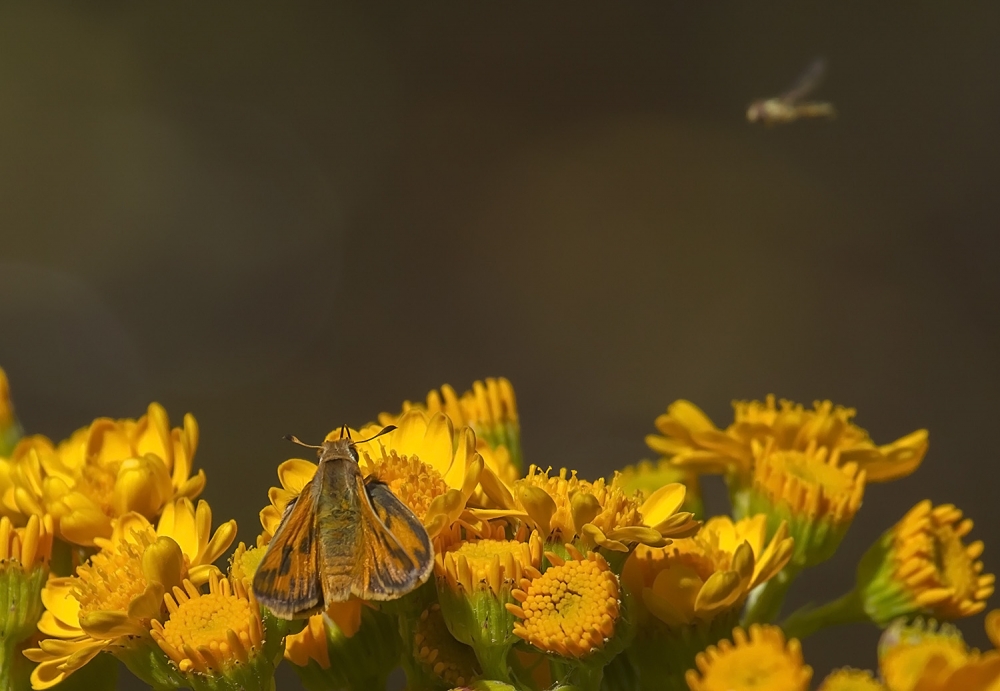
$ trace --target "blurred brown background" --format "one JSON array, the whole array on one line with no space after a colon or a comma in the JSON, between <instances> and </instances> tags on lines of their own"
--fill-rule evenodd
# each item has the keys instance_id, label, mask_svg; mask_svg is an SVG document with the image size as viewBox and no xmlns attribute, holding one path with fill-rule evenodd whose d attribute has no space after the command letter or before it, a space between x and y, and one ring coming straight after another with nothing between
<instances>
[{"instance_id":1,"label":"blurred brown background","mask_svg":"<svg viewBox=\"0 0 1000 691\"><path fill-rule=\"evenodd\" d=\"M648 454L642 439L670 400L689 397L722 424L731 419L729 400L775 394L806 402L825 397L859 408L858 422L883 443L923 425L931 429L931 452L917 476L872 488L840 554L801 582L789 605L829 598L849 588L856 558L875 537L920 498L956 503L976 519L988 570L1000 569L994 435L1000 368L997 163L1000 144L1000 6L981 2L946 7L890 2L875 6L802 3L666 4L646 8L468 3L416 8L238 4L7 4L0 12L0 356L28 431L63 437L95 416L139 416L149 400L161 400L176 421L191 410L203 428L197 460L210 476L206 494L220 520L233 515L250 541L277 463L295 453L280 438L289 431L313 440L342 423L360 424L447 381L462 390L478 377L505 374L517 387L527 459L598 475ZM768 130L745 123L748 102L781 92L816 55L827 56L831 69L819 95L836 103L841 118ZM818 678L834 665L875 666L877 631L860 626L817 635L804 645ZM961 626L973 644L987 645L979 616Z\"/></svg>"}]
</instances>

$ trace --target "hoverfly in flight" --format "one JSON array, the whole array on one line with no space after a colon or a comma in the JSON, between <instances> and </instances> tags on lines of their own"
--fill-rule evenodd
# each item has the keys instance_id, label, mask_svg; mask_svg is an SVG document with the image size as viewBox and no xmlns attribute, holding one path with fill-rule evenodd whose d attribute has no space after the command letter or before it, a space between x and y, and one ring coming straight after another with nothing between
<instances>
[{"instance_id":1,"label":"hoverfly in flight","mask_svg":"<svg viewBox=\"0 0 1000 691\"><path fill-rule=\"evenodd\" d=\"M800 101L818 86L824 74L826 65L825 60L817 58L787 92L778 97L756 100L747 109L747 118L750 123L761 122L769 126L793 122L801 118L834 118L836 114L832 103L815 101L803 102Z\"/></svg>"}]
</instances>

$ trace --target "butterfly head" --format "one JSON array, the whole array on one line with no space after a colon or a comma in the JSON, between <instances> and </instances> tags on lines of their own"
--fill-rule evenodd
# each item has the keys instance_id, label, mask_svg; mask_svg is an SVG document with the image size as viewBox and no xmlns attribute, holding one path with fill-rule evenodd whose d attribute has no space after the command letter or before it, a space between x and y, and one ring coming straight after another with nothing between
<instances>
[{"instance_id":1,"label":"butterfly head","mask_svg":"<svg viewBox=\"0 0 1000 691\"><path fill-rule=\"evenodd\" d=\"M364 443L397 429L394 425L385 426L380 432L369 438L355 442L351 437L349 428L345 425L341 429L341 434L339 438L325 440L322 445L317 446L304 443L292 435L285 436L286 439L304 447L317 449L319 462L337 460L350 460L356 463L360 462L356 446L357 443Z\"/></svg>"}]
</instances>

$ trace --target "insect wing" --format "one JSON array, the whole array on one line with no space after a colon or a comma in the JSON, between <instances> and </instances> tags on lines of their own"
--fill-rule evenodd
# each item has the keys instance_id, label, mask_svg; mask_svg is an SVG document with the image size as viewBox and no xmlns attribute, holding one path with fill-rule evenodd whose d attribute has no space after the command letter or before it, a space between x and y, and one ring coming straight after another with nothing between
<instances>
[{"instance_id":1,"label":"insect wing","mask_svg":"<svg viewBox=\"0 0 1000 691\"><path fill-rule=\"evenodd\" d=\"M361 557L356 565L353 593L366 600L388 600L400 597L413 590L428 578L433 566L433 551L430 539L425 529L410 509L397 498L385 484L370 480L359 487L362 498L362 524L364 535Z\"/></svg>"},{"instance_id":2,"label":"insect wing","mask_svg":"<svg viewBox=\"0 0 1000 691\"><path fill-rule=\"evenodd\" d=\"M316 539L315 504L311 480L303 489L300 495L289 504L253 579L253 590L258 600L280 618L291 619L308 615L322 606L321 590L318 571L318 556Z\"/></svg>"},{"instance_id":3,"label":"insect wing","mask_svg":"<svg viewBox=\"0 0 1000 691\"><path fill-rule=\"evenodd\" d=\"M780 96L780 100L790 105L794 104L806 96L816 88L821 82L826 70L826 60L819 58L812 62L808 68L800 76L789 90Z\"/></svg>"}]
</instances>

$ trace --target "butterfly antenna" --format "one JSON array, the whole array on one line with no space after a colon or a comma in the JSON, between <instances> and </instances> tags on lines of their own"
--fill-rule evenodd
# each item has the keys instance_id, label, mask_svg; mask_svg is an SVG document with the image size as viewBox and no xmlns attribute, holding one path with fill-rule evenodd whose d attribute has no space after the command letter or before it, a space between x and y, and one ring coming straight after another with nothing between
<instances>
[{"instance_id":1,"label":"butterfly antenna","mask_svg":"<svg viewBox=\"0 0 1000 691\"><path fill-rule=\"evenodd\" d=\"M363 443L371 441L381 436L393 431L398 428L394 425L388 425L376 434L369 438L364 440L360 440L355 443Z\"/></svg>"},{"instance_id":2,"label":"butterfly antenna","mask_svg":"<svg viewBox=\"0 0 1000 691\"><path fill-rule=\"evenodd\" d=\"M293 443L307 448L318 449L323 448L320 446L308 444L303 442L294 435L286 435L282 438Z\"/></svg>"}]
</instances>

